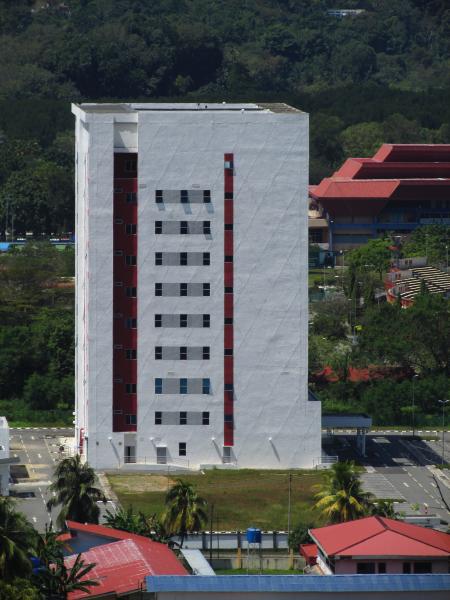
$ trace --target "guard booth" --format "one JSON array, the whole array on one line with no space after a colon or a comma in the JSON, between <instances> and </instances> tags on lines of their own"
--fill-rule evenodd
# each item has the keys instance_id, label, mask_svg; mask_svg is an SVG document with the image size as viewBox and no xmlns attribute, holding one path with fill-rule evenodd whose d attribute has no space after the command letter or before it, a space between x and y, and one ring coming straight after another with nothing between
<instances>
[{"instance_id":1,"label":"guard booth","mask_svg":"<svg viewBox=\"0 0 450 600\"><path fill-rule=\"evenodd\" d=\"M322 429L325 429L330 436L336 431L356 431L356 441L357 449L364 458L366 455L366 436L372 425L372 418L365 414L340 414L326 413L322 415Z\"/></svg>"}]
</instances>

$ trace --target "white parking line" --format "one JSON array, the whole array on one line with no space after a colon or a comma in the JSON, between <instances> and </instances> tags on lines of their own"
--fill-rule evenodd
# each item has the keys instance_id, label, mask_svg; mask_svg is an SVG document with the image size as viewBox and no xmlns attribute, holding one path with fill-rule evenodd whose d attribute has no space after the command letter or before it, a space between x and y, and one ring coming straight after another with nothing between
<instances>
[{"instance_id":1,"label":"white parking line","mask_svg":"<svg viewBox=\"0 0 450 600\"><path fill-rule=\"evenodd\" d=\"M403 482L403 484L404 486L409 488L409 484L405 482Z\"/></svg>"}]
</instances>

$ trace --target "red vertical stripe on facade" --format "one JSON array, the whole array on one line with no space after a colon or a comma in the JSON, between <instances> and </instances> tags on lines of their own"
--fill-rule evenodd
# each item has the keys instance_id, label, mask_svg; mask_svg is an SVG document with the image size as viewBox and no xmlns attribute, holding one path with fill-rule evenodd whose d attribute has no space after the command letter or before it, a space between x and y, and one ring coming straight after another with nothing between
<instances>
[{"instance_id":1,"label":"red vertical stripe on facade","mask_svg":"<svg viewBox=\"0 0 450 600\"><path fill-rule=\"evenodd\" d=\"M137 427L131 421L137 418L137 394L126 388L127 384L137 386L137 359L130 358L132 351L137 352L137 298L132 296L137 296L137 264L132 264L137 262L137 154L117 153L114 157L113 239L113 361L113 431L136 431ZM136 231L129 229L135 225Z\"/></svg>"},{"instance_id":2,"label":"red vertical stripe on facade","mask_svg":"<svg viewBox=\"0 0 450 600\"><path fill-rule=\"evenodd\" d=\"M234 201L233 197L234 189L234 155L227 152L224 156L224 189L225 193L224 204L224 289L224 317L232 320L234 309L234 294L233 290L234 280L233 262L234 258L234 236L233 232L234 218ZM234 446L234 409L233 405L234 391L234 360L233 356L234 338L233 324L224 324L224 446ZM225 355L231 351L232 356ZM226 257L231 257L231 261Z\"/></svg>"}]
</instances>

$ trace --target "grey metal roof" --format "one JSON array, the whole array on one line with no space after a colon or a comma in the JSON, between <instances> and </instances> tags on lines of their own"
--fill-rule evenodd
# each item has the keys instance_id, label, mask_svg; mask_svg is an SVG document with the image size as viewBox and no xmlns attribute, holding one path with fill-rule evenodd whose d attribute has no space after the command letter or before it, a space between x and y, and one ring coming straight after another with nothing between
<instances>
[{"instance_id":1,"label":"grey metal roof","mask_svg":"<svg viewBox=\"0 0 450 600\"><path fill-rule=\"evenodd\" d=\"M365 414L322 414L322 428L331 429L370 429L372 422L372 418Z\"/></svg>"},{"instance_id":2,"label":"grey metal roof","mask_svg":"<svg viewBox=\"0 0 450 600\"><path fill-rule=\"evenodd\" d=\"M205 576L215 576L215 573L206 559L200 550L196 549L191 549L183 548L180 550L192 570L194 575Z\"/></svg>"},{"instance_id":3,"label":"grey metal roof","mask_svg":"<svg viewBox=\"0 0 450 600\"><path fill-rule=\"evenodd\" d=\"M196 577L192 576L150 576L146 578L147 591L152 592L291 592L322 592L345 593L366 591L375 592L404 591L450 591L450 575L444 574L409 575L337 575L331 576L297 575L234 575Z\"/></svg>"}]
</instances>

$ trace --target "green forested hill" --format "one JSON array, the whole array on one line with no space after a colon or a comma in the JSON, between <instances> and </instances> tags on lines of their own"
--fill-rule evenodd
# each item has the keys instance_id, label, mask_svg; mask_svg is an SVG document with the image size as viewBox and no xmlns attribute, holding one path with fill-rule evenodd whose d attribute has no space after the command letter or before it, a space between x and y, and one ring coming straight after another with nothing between
<instances>
[{"instance_id":1,"label":"green forested hill","mask_svg":"<svg viewBox=\"0 0 450 600\"><path fill-rule=\"evenodd\" d=\"M49 233L73 228L72 149L70 101L175 99L287 101L311 113L311 182L325 176L350 154L369 155L381 142L450 142L450 0L233 0L0 0L0 224L14 211L16 232L31 230ZM330 8L363 9L359 15L340 18L329 14Z\"/></svg>"}]
</instances>

